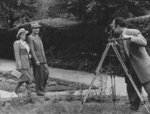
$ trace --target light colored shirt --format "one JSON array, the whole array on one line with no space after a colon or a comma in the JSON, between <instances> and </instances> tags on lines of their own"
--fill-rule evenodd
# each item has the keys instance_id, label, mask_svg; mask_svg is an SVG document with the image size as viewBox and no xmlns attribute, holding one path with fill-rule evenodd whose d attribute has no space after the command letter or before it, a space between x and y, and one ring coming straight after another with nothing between
<instances>
[{"instance_id":1,"label":"light colored shirt","mask_svg":"<svg viewBox=\"0 0 150 114\"><path fill-rule=\"evenodd\" d=\"M28 53L30 52L30 48L28 44L27 45L26 41L20 41L21 45L25 47Z\"/></svg>"}]
</instances>

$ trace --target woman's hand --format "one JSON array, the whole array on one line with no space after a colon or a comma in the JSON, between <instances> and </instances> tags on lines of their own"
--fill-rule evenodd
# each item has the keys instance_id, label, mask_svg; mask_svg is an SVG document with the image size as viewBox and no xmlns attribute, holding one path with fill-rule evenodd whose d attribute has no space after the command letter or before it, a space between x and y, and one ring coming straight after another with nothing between
<instances>
[{"instance_id":1,"label":"woman's hand","mask_svg":"<svg viewBox=\"0 0 150 114\"><path fill-rule=\"evenodd\" d=\"M19 69L17 70L21 71L21 66L20 66L16 68Z\"/></svg>"}]
</instances>

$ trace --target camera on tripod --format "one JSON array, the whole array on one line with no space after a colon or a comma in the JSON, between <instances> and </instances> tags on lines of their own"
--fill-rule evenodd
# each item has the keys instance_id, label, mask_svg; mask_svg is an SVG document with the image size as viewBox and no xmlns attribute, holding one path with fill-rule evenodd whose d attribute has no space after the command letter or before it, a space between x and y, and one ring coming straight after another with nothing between
<instances>
[{"instance_id":1,"label":"camera on tripod","mask_svg":"<svg viewBox=\"0 0 150 114\"><path fill-rule=\"evenodd\" d=\"M117 34L114 32L112 24L109 24L105 29L105 33L106 33L108 38L108 42L113 42L121 40L130 40L131 38L131 36L125 35L126 34L122 35L121 34L121 38L119 34Z\"/></svg>"},{"instance_id":2,"label":"camera on tripod","mask_svg":"<svg viewBox=\"0 0 150 114\"><path fill-rule=\"evenodd\" d=\"M117 71L120 68L122 68L125 73L129 79L135 90L142 103L146 108L148 112L150 112L147 107L144 103L140 93L132 78L132 77L129 73L129 71L126 66L117 48L117 45L121 46L115 41L120 41L120 42L124 40L131 40L132 36L124 34L118 37L116 37L117 33L116 35L115 33L112 26L111 26L112 24L109 25L109 26L105 28L105 31L108 37L108 42L109 42L106 46L106 47L103 53L100 61L95 71L94 76L92 80L87 93L84 98L82 102L82 106L81 106L79 111L80 113L82 109L84 104L85 104L87 98L93 85L95 80L98 75L102 73L101 70L102 66L104 61L108 54L108 59L110 59L106 62L110 63L107 68L109 72L109 74L111 77L112 96L112 99L114 104L114 108L116 108L116 103L115 105L116 99L116 86L115 77L117 74L113 71ZM117 66L114 57L120 61L117 62L123 66L118 68L114 66ZM126 42L122 42L123 44ZM111 48L112 50L112 51L110 50Z\"/></svg>"},{"instance_id":3,"label":"camera on tripod","mask_svg":"<svg viewBox=\"0 0 150 114\"><path fill-rule=\"evenodd\" d=\"M112 28L112 25L110 24L105 28L105 32L107 35L108 39L109 39L113 38L114 34L114 32Z\"/></svg>"},{"instance_id":4,"label":"camera on tripod","mask_svg":"<svg viewBox=\"0 0 150 114\"><path fill-rule=\"evenodd\" d=\"M112 42L116 41L116 40L119 36L118 35L114 33L112 26L112 24L109 24L105 29L105 33L106 33L108 38L108 42Z\"/></svg>"}]
</instances>

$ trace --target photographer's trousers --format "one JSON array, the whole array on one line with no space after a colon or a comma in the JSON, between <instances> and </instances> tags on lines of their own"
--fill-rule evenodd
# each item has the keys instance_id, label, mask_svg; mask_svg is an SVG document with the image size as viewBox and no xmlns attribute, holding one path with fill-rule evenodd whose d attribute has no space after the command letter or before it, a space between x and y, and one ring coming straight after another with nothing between
<instances>
[{"instance_id":1,"label":"photographer's trousers","mask_svg":"<svg viewBox=\"0 0 150 114\"><path fill-rule=\"evenodd\" d=\"M127 76L126 75L125 80L127 84L127 91L130 103L131 107L130 105L130 109L134 110L138 110L140 105L140 101L141 101L132 84ZM149 102L150 100L150 82L149 82L142 84L139 79L130 62L128 58L126 56L126 61L125 63L128 69L129 69L129 73L131 74L132 78L135 83L135 84L137 87L140 93L141 93L142 87L143 86L148 95Z\"/></svg>"}]
</instances>

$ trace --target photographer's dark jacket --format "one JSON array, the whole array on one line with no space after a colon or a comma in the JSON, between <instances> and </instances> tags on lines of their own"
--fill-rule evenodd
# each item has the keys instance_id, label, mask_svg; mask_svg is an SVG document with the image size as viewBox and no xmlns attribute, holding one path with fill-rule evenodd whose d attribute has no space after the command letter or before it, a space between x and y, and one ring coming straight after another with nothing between
<instances>
[{"instance_id":1,"label":"photographer's dark jacket","mask_svg":"<svg viewBox=\"0 0 150 114\"><path fill-rule=\"evenodd\" d=\"M125 51L128 56L133 68L134 68L135 71L137 75L141 82L141 83L145 83L150 81L150 58L146 50L145 46L147 45L147 41L146 40L142 35L140 31L136 29L125 29L123 33L123 34L131 36L131 40L125 40L123 41L124 45L124 47Z\"/></svg>"}]
</instances>

